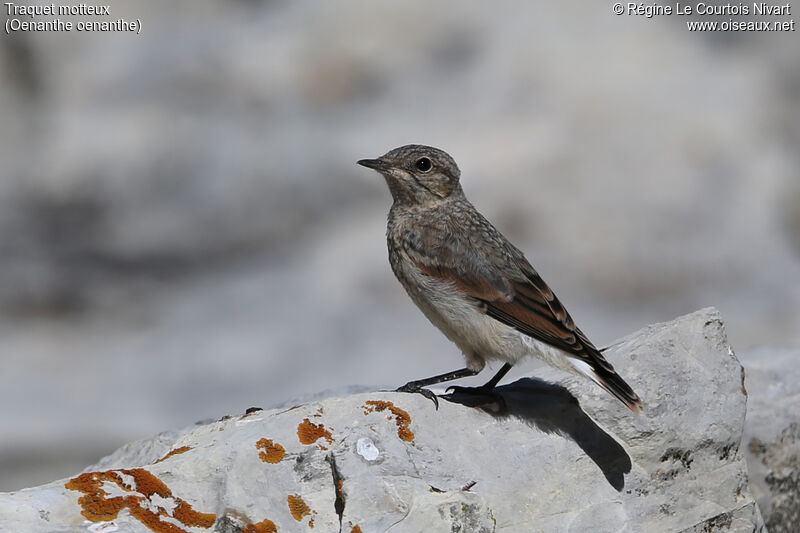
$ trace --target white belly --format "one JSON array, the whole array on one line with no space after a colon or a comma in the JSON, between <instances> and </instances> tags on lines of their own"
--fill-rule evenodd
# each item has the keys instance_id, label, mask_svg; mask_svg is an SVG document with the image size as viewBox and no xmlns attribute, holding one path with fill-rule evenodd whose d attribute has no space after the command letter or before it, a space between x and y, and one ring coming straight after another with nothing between
<instances>
[{"instance_id":1,"label":"white belly","mask_svg":"<svg viewBox=\"0 0 800 533\"><path fill-rule=\"evenodd\" d=\"M406 270L403 274L415 283L402 283L409 295L429 320L460 348L466 359L467 366L474 370L481 370L489 360L497 360L514 364L526 356L533 356L541 359L553 366L573 373L579 371L563 351L521 333L515 329L483 313L471 299L465 297L450 284L436 280L416 271Z\"/></svg>"}]
</instances>

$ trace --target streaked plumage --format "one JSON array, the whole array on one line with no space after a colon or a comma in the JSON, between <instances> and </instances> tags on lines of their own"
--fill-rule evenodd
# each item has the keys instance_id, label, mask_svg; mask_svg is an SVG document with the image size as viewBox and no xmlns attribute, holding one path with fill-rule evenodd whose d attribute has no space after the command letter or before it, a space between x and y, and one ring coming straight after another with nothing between
<instances>
[{"instance_id":1,"label":"streaked plumage","mask_svg":"<svg viewBox=\"0 0 800 533\"><path fill-rule=\"evenodd\" d=\"M642 408L639 398L577 326L562 304L520 251L480 214L466 198L459 183L460 172L452 157L439 149L418 145L408 145L396 149L375 160L360 160L359 164L379 171L385 178L394 200L388 219L387 236L390 263L396 276L415 303L432 323L460 348L472 373L480 371L488 360L499 360L512 365L525 356L535 356L558 368L586 376L600 385L636 413Z\"/></svg>"}]
</instances>

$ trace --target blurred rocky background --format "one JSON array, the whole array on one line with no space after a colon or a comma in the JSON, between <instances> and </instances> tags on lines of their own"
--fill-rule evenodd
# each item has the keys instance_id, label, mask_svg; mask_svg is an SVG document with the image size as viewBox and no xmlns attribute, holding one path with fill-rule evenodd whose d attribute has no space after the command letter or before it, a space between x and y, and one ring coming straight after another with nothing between
<instances>
[{"instance_id":1,"label":"blurred rocky background","mask_svg":"<svg viewBox=\"0 0 800 533\"><path fill-rule=\"evenodd\" d=\"M464 189L473 202L526 253L593 341L601 346L636 329L714 304L723 312L732 345L739 351L800 344L800 43L798 33L689 33L683 18L614 16L609 2L362 2L347 0L328 3L186 0L172 2L116 0L110 18L142 19L143 33L29 33L0 36L0 428L0 490L13 490L73 474L122 443L190 423L345 385L390 386L459 367L460 354L413 306L390 273L383 234L390 197L380 176L354 164L411 141L442 147L459 161ZM537 372L532 361L515 369L511 378Z\"/></svg>"}]
</instances>

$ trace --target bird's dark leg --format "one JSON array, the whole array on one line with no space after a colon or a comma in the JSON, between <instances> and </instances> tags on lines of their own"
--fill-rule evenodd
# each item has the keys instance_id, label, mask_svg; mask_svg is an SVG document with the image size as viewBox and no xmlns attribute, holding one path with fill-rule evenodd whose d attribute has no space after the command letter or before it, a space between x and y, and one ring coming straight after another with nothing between
<instances>
[{"instance_id":1,"label":"bird's dark leg","mask_svg":"<svg viewBox=\"0 0 800 533\"><path fill-rule=\"evenodd\" d=\"M479 373L479 371L465 368L419 380L411 381L398 388L397 391L404 392L415 392L420 388L452 380L473 376Z\"/></svg>"},{"instance_id":2,"label":"bird's dark leg","mask_svg":"<svg viewBox=\"0 0 800 533\"><path fill-rule=\"evenodd\" d=\"M473 376L477 374L480 370L474 370L467 368L457 370L419 380L411 381L396 389L397 392L404 392L419 393L432 400L438 409L438 400L435 394L429 390L424 388L428 386L461 378Z\"/></svg>"},{"instance_id":3,"label":"bird's dark leg","mask_svg":"<svg viewBox=\"0 0 800 533\"><path fill-rule=\"evenodd\" d=\"M484 405L488 403L496 403L501 411L506 409L505 401L501 395L493 391L498 382L505 376L512 367L511 363L505 363L501 368L490 380L480 387L471 387L451 386L447 388L447 392L451 392L455 394L469 395L472 399L466 403L467 405L476 406Z\"/></svg>"},{"instance_id":4,"label":"bird's dark leg","mask_svg":"<svg viewBox=\"0 0 800 533\"><path fill-rule=\"evenodd\" d=\"M506 362L501 369L486 383L482 386L480 388L490 391L494 388L497 384L508 372L512 368L512 364Z\"/></svg>"}]
</instances>

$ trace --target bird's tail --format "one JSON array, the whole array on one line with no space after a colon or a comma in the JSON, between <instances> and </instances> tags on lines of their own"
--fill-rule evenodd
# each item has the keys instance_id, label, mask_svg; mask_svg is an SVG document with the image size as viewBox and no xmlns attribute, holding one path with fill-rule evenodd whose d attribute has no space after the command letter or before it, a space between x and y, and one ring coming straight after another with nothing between
<instances>
[{"instance_id":1,"label":"bird's tail","mask_svg":"<svg viewBox=\"0 0 800 533\"><path fill-rule=\"evenodd\" d=\"M633 412L638 414L642 411L643 407L642 401L639 397L627 383L613 369L609 371L604 368L600 367L591 370L589 377L607 391L622 402Z\"/></svg>"},{"instance_id":2,"label":"bird's tail","mask_svg":"<svg viewBox=\"0 0 800 533\"><path fill-rule=\"evenodd\" d=\"M591 365L584 361L573 361L573 366L582 374L589 378L622 402L632 411L637 414L641 412L643 408L642 402L638 395L631 388L616 372L610 364L603 359L605 366L599 364Z\"/></svg>"}]
</instances>

